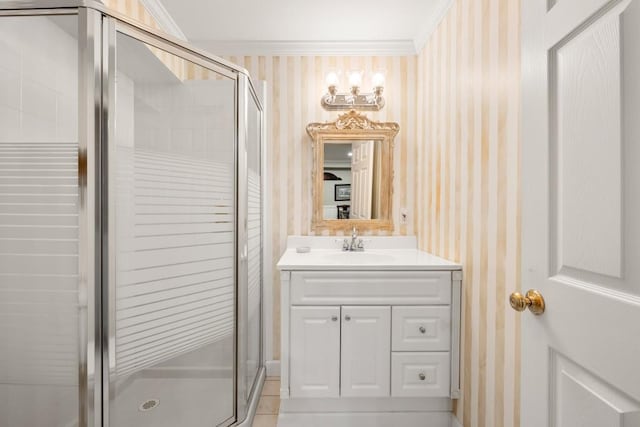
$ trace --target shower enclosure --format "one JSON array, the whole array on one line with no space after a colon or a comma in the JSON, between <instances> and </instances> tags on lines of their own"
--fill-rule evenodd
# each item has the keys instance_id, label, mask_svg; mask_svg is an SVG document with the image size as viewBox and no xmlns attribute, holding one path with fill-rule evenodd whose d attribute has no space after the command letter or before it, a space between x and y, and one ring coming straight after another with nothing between
<instances>
[{"instance_id":1,"label":"shower enclosure","mask_svg":"<svg viewBox=\"0 0 640 427\"><path fill-rule=\"evenodd\" d=\"M261 313L262 261L262 160L263 108L246 70L167 37L89 1L63 1L58 4L50 1L0 2L0 343L0 427L142 426L225 426L250 422L264 378Z\"/></svg>"}]
</instances>

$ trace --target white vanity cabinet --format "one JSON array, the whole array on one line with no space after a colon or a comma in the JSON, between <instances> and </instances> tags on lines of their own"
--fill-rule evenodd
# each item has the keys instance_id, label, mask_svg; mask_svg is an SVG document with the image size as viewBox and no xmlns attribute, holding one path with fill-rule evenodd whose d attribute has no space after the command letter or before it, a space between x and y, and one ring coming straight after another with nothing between
<instances>
[{"instance_id":1,"label":"white vanity cabinet","mask_svg":"<svg viewBox=\"0 0 640 427\"><path fill-rule=\"evenodd\" d=\"M389 259L397 260L397 264L383 263L382 251L371 258L377 261L367 265L365 255L361 253L354 257L349 254L315 251L313 255L288 253L280 260L281 278L281 426L302 422L301 413L357 414L357 420L366 413L375 414L375 420L384 413L390 417L405 416L400 423L409 426L429 420L429 426L451 426L452 399L459 398L461 271L460 266L419 251L386 251ZM335 260L341 256L347 261L323 265L323 259Z\"/></svg>"}]
</instances>

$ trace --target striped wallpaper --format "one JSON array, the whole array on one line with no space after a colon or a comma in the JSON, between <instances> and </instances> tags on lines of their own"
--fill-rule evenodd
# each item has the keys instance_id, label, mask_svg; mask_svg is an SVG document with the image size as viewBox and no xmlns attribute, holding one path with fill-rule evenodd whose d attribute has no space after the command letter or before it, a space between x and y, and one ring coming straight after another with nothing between
<instances>
[{"instance_id":1,"label":"striped wallpaper","mask_svg":"<svg viewBox=\"0 0 640 427\"><path fill-rule=\"evenodd\" d=\"M519 2L510 0L457 0L421 52L418 60L417 181L415 199L423 201L418 207L416 229L421 249L462 263L464 267L463 361L462 378L463 399L459 401L456 410L465 427L519 426L519 320L506 303L508 294L519 287L520 249L519 174Z\"/></svg>"},{"instance_id":2,"label":"striped wallpaper","mask_svg":"<svg viewBox=\"0 0 640 427\"><path fill-rule=\"evenodd\" d=\"M508 294L519 287L520 266L519 139L519 2L507 0L455 0L453 5L418 56L381 57L281 56L229 56L225 58L247 68L254 79L268 81L268 163L271 167L272 239L274 263L279 259L288 234L311 234L311 157L310 142L303 132L307 122L335 119L336 113L325 112L319 105L327 70L385 70L387 106L382 112L370 114L373 119L399 122L401 130L396 142L393 211L396 234L417 234L421 249L463 263L465 276L464 281L462 399L458 401L456 412L465 427L486 427L519 426L519 319L505 304ZM106 0L108 4L153 26L148 15L135 0ZM273 269L273 343L279 343L279 275ZM408 210L408 225L400 224L400 207ZM279 359L279 349L276 344L273 357Z\"/></svg>"}]
</instances>

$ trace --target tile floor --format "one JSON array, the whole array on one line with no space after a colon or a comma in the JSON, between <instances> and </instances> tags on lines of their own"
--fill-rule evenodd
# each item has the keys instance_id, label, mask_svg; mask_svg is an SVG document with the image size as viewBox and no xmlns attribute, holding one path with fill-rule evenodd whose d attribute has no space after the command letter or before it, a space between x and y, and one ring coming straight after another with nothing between
<instances>
[{"instance_id":1,"label":"tile floor","mask_svg":"<svg viewBox=\"0 0 640 427\"><path fill-rule=\"evenodd\" d=\"M267 377L264 385L259 403L257 408L252 427L276 427L280 403L279 391L280 387L280 379L277 377Z\"/></svg>"}]
</instances>

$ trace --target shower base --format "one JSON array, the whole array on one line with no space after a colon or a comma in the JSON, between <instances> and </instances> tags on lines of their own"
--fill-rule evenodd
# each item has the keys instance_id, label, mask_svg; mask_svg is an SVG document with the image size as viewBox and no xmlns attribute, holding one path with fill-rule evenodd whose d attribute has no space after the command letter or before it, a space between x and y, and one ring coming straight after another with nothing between
<instances>
[{"instance_id":1,"label":"shower base","mask_svg":"<svg viewBox=\"0 0 640 427\"><path fill-rule=\"evenodd\" d=\"M228 378L138 378L130 383L119 393L111 407L111 424L116 426L157 427L199 427L205 425L217 425L233 416L233 396L230 392L233 388L233 380ZM148 404L153 409L141 410L140 406L157 399L158 405Z\"/></svg>"}]
</instances>

